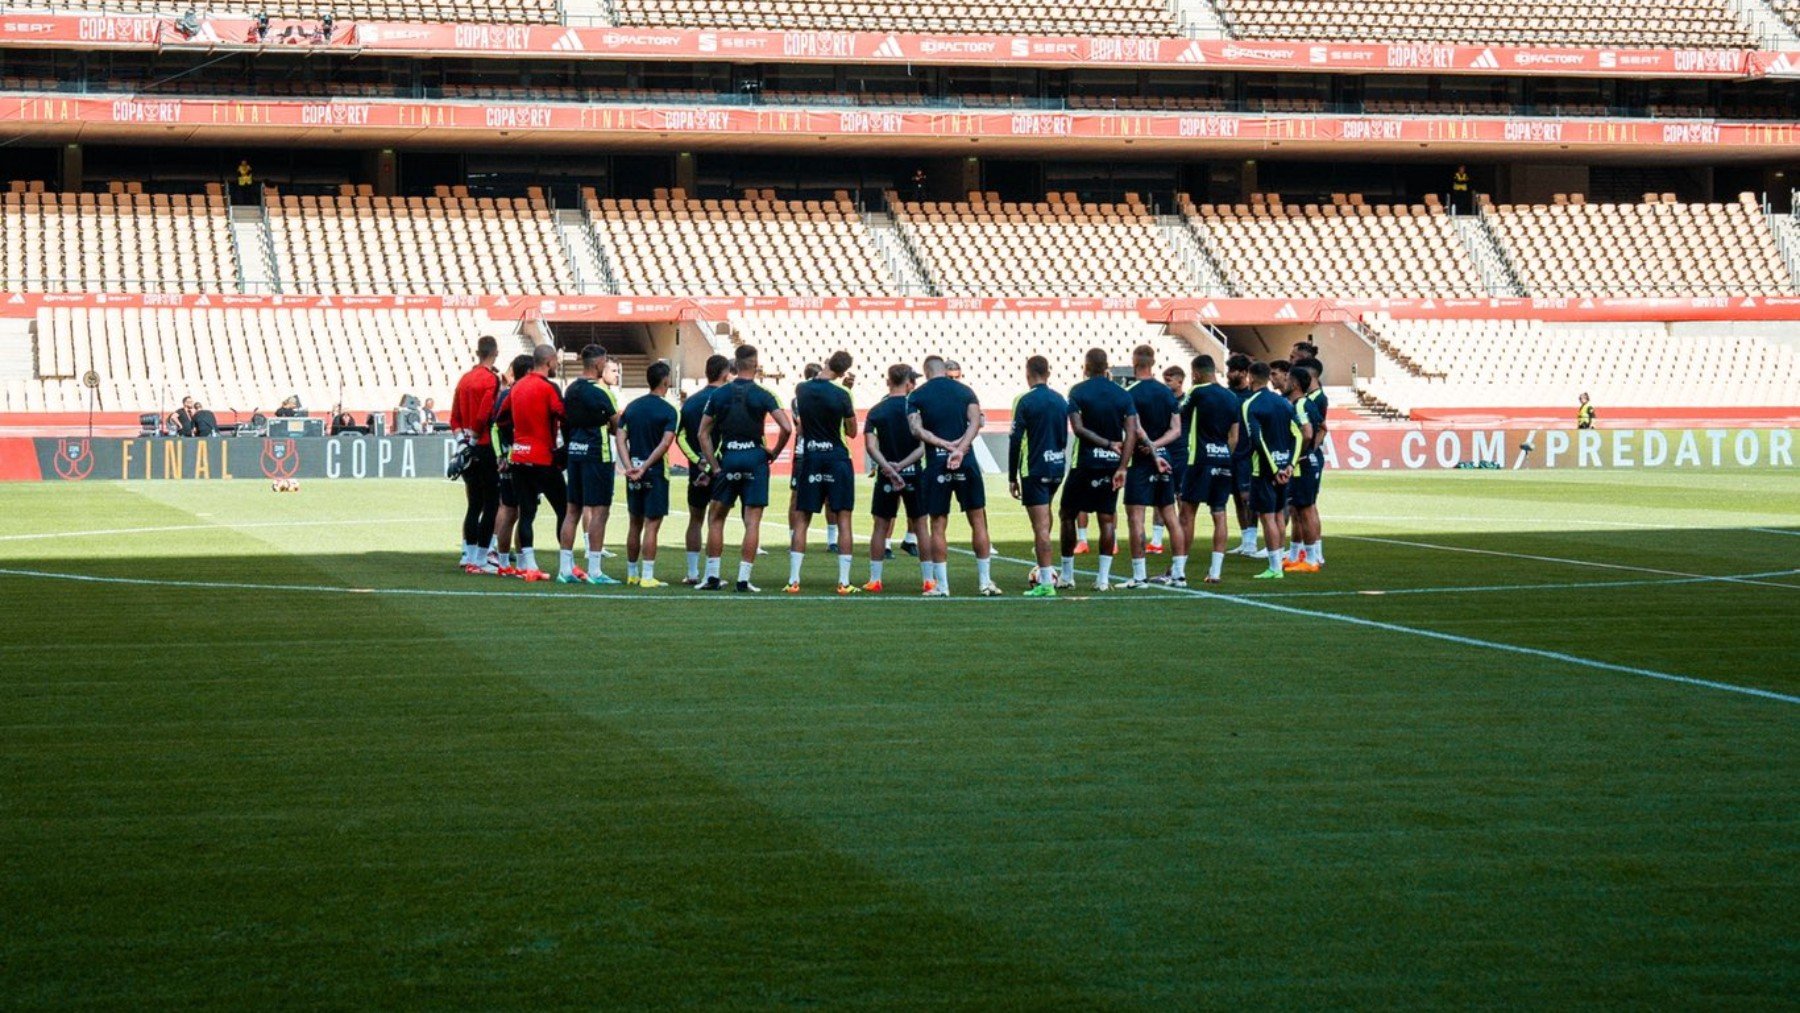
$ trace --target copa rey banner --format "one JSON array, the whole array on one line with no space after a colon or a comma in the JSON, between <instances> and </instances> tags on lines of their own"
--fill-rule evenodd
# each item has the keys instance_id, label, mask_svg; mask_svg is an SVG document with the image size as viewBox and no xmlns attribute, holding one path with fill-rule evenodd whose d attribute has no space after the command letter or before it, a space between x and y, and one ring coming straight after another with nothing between
<instances>
[{"instance_id":1,"label":"copa rey banner","mask_svg":"<svg viewBox=\"0 0 1800 1013\"><path fill-rule=\"evenodd\" d=\"M346 435L335 437L295 438L39 438L32 440L39 477L45 480L261 480L288 479L443 478L455 441L448 436L386 436Z\"/></svg>"}]
</instances>

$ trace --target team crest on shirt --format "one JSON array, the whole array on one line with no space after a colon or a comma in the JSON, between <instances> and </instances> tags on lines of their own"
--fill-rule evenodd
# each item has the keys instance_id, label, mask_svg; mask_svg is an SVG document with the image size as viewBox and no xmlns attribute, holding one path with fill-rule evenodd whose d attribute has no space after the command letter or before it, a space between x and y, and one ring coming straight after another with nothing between
<instances>
[{"instance_id":1,"label":"team crest on shirt","mask_svg":"<svg viewBox=\"0 0 1800 1013\"><path fill-rule=\"evenodd\" d=\"M300 455L295 439L265 439L260 459L263 474L269 479L283 479L296 477L300 463Z\"/></svg>"},{"instance_id":2,"label":"team crest on shirt","mask_svg":"<svg viewBox=\"0 0 1800 1013\"><path fill-rule=\"evenodd\" d=\"M89 477L94 467L94 459L89 443L86 439L78 440L71 439L58 442L56 455L53 460L53 467L60 478L71 481L80 481Z\"/></svg>"}]
</instances>

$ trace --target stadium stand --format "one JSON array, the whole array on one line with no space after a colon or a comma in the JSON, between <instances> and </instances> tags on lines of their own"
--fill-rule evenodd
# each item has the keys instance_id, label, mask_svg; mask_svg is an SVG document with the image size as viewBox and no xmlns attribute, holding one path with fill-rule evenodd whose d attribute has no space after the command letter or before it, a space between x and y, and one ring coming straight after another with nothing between
<instances>
[{"instance_id":1,"label":"stadium stand","mask_svg":"<svg viewBox=\"0 0 1800 1013\"><path fill-rule=\"evenodd\" d=\"M389 3L366 0L344 0L327 4L309 3L298 0L244 0L240 3L227 0L204 7L206 15L253 16L260 12L277 19L316 20L328 9L338 21L398 21L448 23L539 23L552 24L561 22L561 5L555 0L413 0ZM175 0L82 0L75 4L52 2L48 0L27 0L7 6L15 8L162 14L173 18L192 5Z\"/></svg>"},{"instance_id":2,"label":"stadium stand","mask_svg":"<svg viewBox=\"0 0 1800 1013\"><path fill-rule=\"evenodd\" d=\"M889 363L918 363L926 354L942 354L956 360L986 409L1008 409L1024 386L1023 361L1032 354L1046 355L1052 366L1052 385L1065 389L1080 379L1083 354L1092 347L1106 348L1114 365L1129 366L1130 349L1146 343L1157 349L1161 363L1187 363L1196 351L1183 340L1165 333L1163 326L1126 314L1104 313L1039 314L1002 312L974 315L949 315L894 311L836 314L750 311L732 315L729 323L735 338L757 346L765 373L783 389L797 382L805 363L821 361L835 349L847 349L856 357L858 373L865 379L855 388L858 406L868 407L885 394L883 374Z\"/></svg>"},{"instance_id":3,"label":"stadium stand","mask_svg":"<svg viewBox=\"0 0 1800 1013\"><path fill-rule=\"evenodd\" d=\"M1359 194L1335 194L1328 205L1288 205L1277 194L1253 194L1250 205L1196 205L1184 195L1181 199L1183 213L1223 271L1225 280L1238 295L1254 297L1473 297L1486 294L1480 271L1449 216L1432 196L1423 205L1367 205Z\"/></svg>"},{"instance_id":4,"label":"stadium stand","mask_svg":"<svg viewBox=\"0 0 1800 1013\"><path fill-rule=\"evenodd\" d=\"M1754 48L1756 38L1726 0L1626 0L1601 6L1552 0L1532 0L1503 4L1477 0L1323 0L1215 0L1221 19L1238 38L1346 42L1439 42L1475 45Z\"/></svg>"},{"instance_id":5,"label":"stadium stand","mask_svg":"<svg viewBox=\"0 0 1800 1013\"><path fill-rule=\"evenodd\" d=\"M1087 36L1170 36L1178 33L1171 6L1160 0L1086 0L1050 5L1014 0L988 0L950 5L896 2L861 3L840 0L612 0L618 24L689 28L846 30L943 33L1068 35Z\"/></svg>"},{"instance_id":6,"label":"stadium stand","mask_svg":"<svg viewBox=\"0 0 1800 1013\"><path fill-rule=\"evenodd\" d=\"M303 405L318 413L338 402L361 409L394 404L402 391L445 404L467 362L473 335L495 332L487 316L467 311L210 310L50 308L38 312L30 376L17 367L0 379L0 410L14 412L75 411L87 408L87 393L79 379L90 368L102 376L101 403L112 408L149 411L192 395L218 410L272 411L282 398L298 393Z\"/></svg>"},{"instance_id":7,"label":"stadium stand","mask_svg":"<svg viewBox=\"0 0 1800 1013\"><path fill-rule=\"evenodd\" d=\"M1424 409L1484 407L1509 408L1573 405L1583 391L1604 405L1672 407L1722 405L1749 407L1791 405L1800 383L1800 353L1757 336L1671 334L1670 325L1659 323L1572 324L1522 320L1396 320L1374 313L1364 320L1364 328L1397 364L1403 357L1407 368L1378 368L1376 375L1356 380L1357 395L1365 404L1406 415Z\"/></svg>"},{"instance_id":8,"label":"stadium stand","mask_svg":"<svg viewBox=\"0 0 1800 1013\"><path fill-rule=\"evenodd\" d=\"M611 265L620 293L670 295L820 295L871 296L899 294L889 268L846 191L838 191L831 201L788 201L776 199L773 190L746 191L742 200L695 200L679 189L657 191L653 200L598 199L590 188L582 193L595 236Z\"/></svg>"},{"instance_id":9,"label":"stadium stand","mask_svg":"<svg viewBox=\"0 0 1800 1013\"><path fill-rule=\"evenodd\" d=\"M289 196L270 190L265 198L270 234L282 275L283 291L301 294L466 294L499 293L567 294L576 291L575 277L551 211L540 190L533 188L525 198L474 198L465 187L438 187L434 197L391 198L374 196L367 186L348 187L338 197Z\"/></svg>"},{"instance_id":10,"label":"stadium stand","mask_svg":"<svg viewBox=\"0 0 1800 1013\"><path fill-rule=\"evenodd\" d=\"M1800 0L1769 0L1769 5L1778 17L1795 33L1800 33Z\"/></svg>"},{"instance_id":11,"label":"stadium stand","mask_svg":"<svg viewBox=\"0 0 1800 1013\"><path fill-rule=\"evenodd\" d=\"M140 184L108 183L104 193L49 193L41 183L13 182L0 200L0 250L5 260L0 289L41 292L189 293L237 290L238 272L226 200L219 185L209 185L203 194L143 194Z\"/></svg>"},{"instance_id":12,"label":"stadium stand","mask_svg":"<svg viewBox=\"0 0 1800 1013\"><path fill-rule=\"evenodd\" d=\"M930 281L943 296L1163 296L1198 291L1195 273L1165 234L1154 213L1134 193L1118 204L1084 204L1073 194L1051 193L1043 203L1002 202L996 193L970 193L967 203L905 202L892 192L886 196L894 217Z\"/></svg>"},{"instance_id":13,"label":"stadium stand","mask_svg":"<svg viewBox=\"0 0 1800 1013\"><path fill-rule=\"evenodd\" d=\"M1492 205L1484 199L1481 210L1526 292L1538 296L1646 296L1791 295L1796 292L1766 217L1750 193L1731 204L1681 204L1673 194L1645 194L1641 204L1588 204L1582 195L1559 195L1551 205Z\"/></svg>"}]
</instances>

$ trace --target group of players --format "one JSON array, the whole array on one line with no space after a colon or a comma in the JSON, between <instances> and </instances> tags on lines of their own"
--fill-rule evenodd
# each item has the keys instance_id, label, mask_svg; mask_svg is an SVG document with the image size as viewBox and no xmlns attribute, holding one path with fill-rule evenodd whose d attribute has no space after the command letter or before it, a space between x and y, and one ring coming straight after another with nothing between
<instances>
[{"instance_id":1,"label":"group of players","mask_svg":"<svg viewBox=\"0 0 1800 1013\"><path fill-rule=\"evenodd\" d=\"M687 586L757 594L752 578L771 486L771 466L793 442L787 593L798 593L812 520L822 513L838 567L836 594L880 593L899 517L907 549L918 554L924 596L948 597L948 521L954 504L971 529L979 596L1004 594L992 578L985 486L974 445L986 419L974 393L940 356L888 367L886 396L859 420L850 395L852 356L844 350L809 368L787 406L762 383L756 350L746 344L706 362L706 383L675 407L668 398L671 368L659 361L647 369L648 393L619 409L617 363L598 345L582 349L581 376L559 390L554 380L560 353L544 344L497 371L498 343L486 336L477 344L477 363L458 383L450 424L466 448L463 570L563 583L620 584L603 572L605 536L617 474L624 474L627 500L626 585L658 589L656 561L661 522L670 512L669 454L677 446L688 463ZM1259 580L1318 570L1324 564L1317 506L1327 409L1315 347L1301 341L1288 360L1265 364L1237 354L1227 359L1224 385L1211 355L1193 359L1192 388L1179 365L1156 374L1153 348L1134 349L1129 382L1115 382L1104 350L1086 353L1083 378L1064 395L1051 388L1048 360L1034 355L1025 362L1026 391L1015 401L1007 454L1008 488L1030 516L1036 562L1026 594L1045 598L1075 587L1075 557L1088 549L1091 518L1099 522L1097 591L1158 585L1186 587L1188 557L1203 506L1212 521L1208 583L1219 583L1228 542L1227 509L1235 502L1243 540L1231 552L1268 559ZM868 581L853 583L853 518L858 471L850 448L861 427L872 468ZM554 575L538 568L532 530L542 501L556 516L560 557ZM725 528L735 510L745 527L735 583L722 580ZM1118 505L1124 498L1132 575L1114 583ZM1168 572L1148 577L1146 559L1167 541L1172 559ZM586 568L575 566L577 530L586 535ZM1059 525L1052 545L1052 505Z\"/></svg>"}]
</instances>

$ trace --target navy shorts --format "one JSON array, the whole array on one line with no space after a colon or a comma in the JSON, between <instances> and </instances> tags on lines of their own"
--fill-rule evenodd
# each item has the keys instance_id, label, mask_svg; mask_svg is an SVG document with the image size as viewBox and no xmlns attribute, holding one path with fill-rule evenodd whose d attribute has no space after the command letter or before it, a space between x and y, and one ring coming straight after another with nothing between
<instances>
[{"instance_id":1,"label":"navy shorts","mask_svg":"<svg viewBox=\"0 0 1800 1013\"><path fill-rule=\"evenodd\" d=\"M1186 474L1189 470L1189 465L1185 457L1186 447L1178 448L1177 455L1170 458L1171 469L1169 474L1170 486L1176 500L1180 498L1181 494L1185 487Z\"/></svg>"},{"instance_id":2,"label":"navy shorts","mask_svg":"<svg viewBox=\"0 0 1800 1013\"><path fill-rule=\"evenodd\" d=\"M615 468L610 460L588 457L570 459L567 466L567 483L569 502L574 507L610 507L613 501L613 492Z\"/></svg>"},{"instance_id":3,"label":"navy shorts","mask_svg":"<svg viewBox=\"0 0 1800 1013\"><path fill-rule=\"evenodd\" d=\"M1061 512L1063 516L1072 516L1082 512L1112 517L1117 514L1118 491L1113 488L1111 481L1116 469L1075 468L1070 474L1062 493Z\"/></svg>"},{"instance_id":4,"label":"navy shorts","mask_svg":"<svg viewBox=\"0 0 1800 1013\"><path fill-rule=\"evenodd\" d=\"M627 481L627 507L629 516L650 519L660 519L668 516L670 504L670 482L660 468L646 473L639 481Z\"/></svg>"},{"instance_id":5,"label":"navy shorts","mask_svg":"<svg viewBox=\"0 0 1800 1013\"><path fill-rule=\"evenodd\" d=\"M979 468L972 454L966 454L960 468L952 473L947 470L948 453L934 448L928 453L921 494L921 508L927 516L947 516L950 512L952 497L965 513L979 509L985 509L985 485Z\"/></svg>"},{"instance_id":6,"label":"navy shorts","mask_svg":"<svg viewBox=\"0 0 1800 1013\"><path fill-rule=\"evenodd\" d=\"M1160 508L1172 505L1175 501L1176 487L1172 480L1172 474L1160 474L1153 462L1134 463L1128 468L1124 490L1124 503L1128 506Z\"/></svg>"},{"instance_id":7,"label":"navy shorts","mask_svg":"<svg viewBox=\"0 0 1800 1013\"><path fill-rule=\"evenodd\" d=\"M828 508L833 513L855 509L855 473L848 457L824 456L814 453L796 465L796 482L795 508L803 513L816 514Z\"/></svg>"},{"instance_id":8,"label":"navy shorts","mask_svg":"<svg viewBox=\"0 0 1800 1013\"><path fill-rule=\"evenodd\" d=\"M1027 475L1020 478L1019 482L1021 503L1027 507L1051 505L1063 480L1063 475L1039 476Z\"/></svg>"},{"instance_id":9,"label":"navy shorts","mask_svg":"<svg viewBox=\"0 0 1800 1013\"><path fill-rule=\"evenodd\" d=\"M518 509L519 503L516 488L509 465L509 470L500 471L498 475L498 492L501 505L513 509Z\"/></svg>"},{"instance_id":10,"label":"navy shorts","mask_svg":"<svg viewBox=\"0 0 1800 1013\"><path fill-rule=\"evenodd\" d=\"M873 517L892 521L896 518L903 506L909 523L922 516L921 499L922 479L916 467L901 472L907 480L907 485L896 491L886 477L878 472L874 489L871 499L870 512Z\"/></svg>"},{"instance_id":11,"label":"navy shorts","mask_svg":"<svg viewBox=\"0 0 1800 1013\"><path fill-rule=\"evenodd\" d=\"M1230 458L1215 458L1203 458L1200 463L1187 469L1181 498L1184 502L1196 505L1205 504L1210 512L1222 513L1229 503L1235 486L1235 479Z\"/></svg>"},{"instance_id":12,"label":"navy shorts","mask_svg":"<svg viewBox=\"0 0 1800 1013\"><path fill-rule=\"evenodd\" d=\"M1233 488L1236 492L1248 494L1252 477L1252 462L1248 456L1232 457Z\"/></svg>"},{"instance_id":13,"label":"navy shorts","mask_svg":"<svg viewBox=\"0 0 1800 1013\"><path fill-rule=\"evenodd\" d=\"M1259 515L1279 513L1288 506L1288 495L1291 484L1277 485L1272 478L1261 475L1252 477L1249 494L1249 504L1252 511Z\"/></svg>"},{"instance_id":14,"label":"navy shorts","mask_svg":"<svg viewBox=\"0 0 1800 1013\"><path fill-rule=\"evenodd\" d=\"M767 452L760 447L744 450L727 450L721 457L722 471L713 477L711 502L724 504L728 507L740 501L744 507L765 508L769 501L770 463Z\"/></svg>"},{"instance_id":15,"label":"navy shorts","mask_svg":"<svg viewBox=\"0 0 1800 1013\"><path fill-rule=\"evenodd\" d=\"M701 481L706 473L695 467L689 467L686 497L687 508L690 514L703 515L712 498L712 484L711 480Z\"/></svg>"},{"instance_id":16,"label":"navy shorts","mask_svg":"<svg viewBox=\"0 0 1800 1013\"><path fill-rule=\"evenodd\" d=\"M1311 507L1317 504L1322 474L1322 463L1308 459L1303 462L1301 471L1290 480L1288 495L1288 504L1293 507Z\"/></svg>"}]
</instances>

